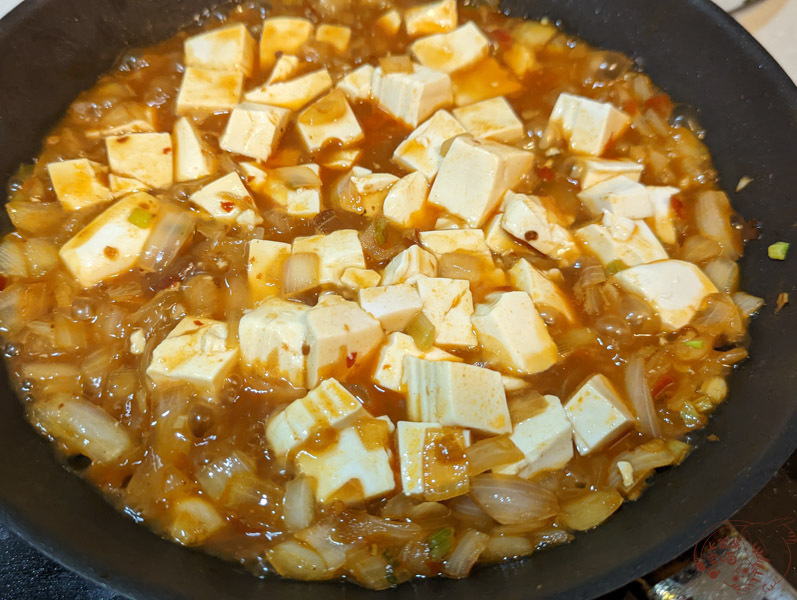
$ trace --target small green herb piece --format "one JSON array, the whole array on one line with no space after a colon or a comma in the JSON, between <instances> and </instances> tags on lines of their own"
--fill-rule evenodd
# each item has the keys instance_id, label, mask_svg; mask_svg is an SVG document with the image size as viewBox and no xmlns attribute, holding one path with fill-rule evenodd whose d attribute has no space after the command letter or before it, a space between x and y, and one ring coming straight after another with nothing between
<instances>
[{"instance_id":1,"label":"small green herb piece","mask_svg":"<svg viewBox=\"0 0 797 600\"><path fill-rule=\"evenodd\" d=\"M129 222L138 227L144 229L149 228L154 218L153 214L141 208L135 208L128 217Z\"/></svg>"},{"instance_id":2,"label":"small green herb piece","mask_svg":"<svg viewBox=\"0 0 797 600\"><path fill-rule=\"evenodd\" d=\"M417 347L423 351L429 350L433 345L435 340L436 330L432 322L421 312L416 315L405 328L405 333L412 337Z\"/></svg>"},{"instance_id":3,"label":"small green herb piece","mask_svg":"<svg viewBox=\"0 0 797 600\"><path fill-rule=\"evenodd\" d=\"M684 344L690 348L701 349L703 348L704 344L703 340L686 340L688 341L684 341Z\"/></svg>"},{"instance_id":4,"label":"small green herb piece","mask_svg":"<svg viewBox=\"0 0 797 600\"><path fill-rule=\"evenodd\" d=\"M377 243L381 246L385 244L387 240L388 231L387 230L389 223L384 217L380 217L377 221L375 225L375 236Z\"/></svg>"},{"instance_id":5,"label":"small green herb piece","mask_svg":"<svg viewBox=\"0 0 797 600\"><path fill-rule=\"evenodd\" d=\"M427 543L429 550L429 555L432 560L437 561L443 560L453 548L454 539L453 534L453 528L449 527L445 527L431 534L427 539Z\"/></svg>"},{"instance_id":6,"label":"small green herb piece","mask_svg":"<svg viewBox=\"0 0 797 600\"><path fill-rule=\"evenodd\" d=\"M608 275L613 275L628 268L628 265L623 262L623 261L618 259L610 262L606 267L606 271Z\"/></svg>"},{"instance_id":7,"label":"small green herb piece","mask_svg":"<svg viewBox=\"0 0 797 600\"><path fill-rule=\"evenodd\" d=\"M790 244L788 242L784 242L780 241L770 245L768 248L768 255L770 259L777 260L785 260L789 249Z\"/></svg>"},{"instance_id":8,"label":"small green herb piece","mask_svg":"<svg viewBox=\"0 0 797 600\"><path fill-rule=\"evenodd\" d=\"M386 573L385 577L387 582L392 586L398 585L398 581L393 571L393 566L387 566Z\"/></svg>"}]
</instances>

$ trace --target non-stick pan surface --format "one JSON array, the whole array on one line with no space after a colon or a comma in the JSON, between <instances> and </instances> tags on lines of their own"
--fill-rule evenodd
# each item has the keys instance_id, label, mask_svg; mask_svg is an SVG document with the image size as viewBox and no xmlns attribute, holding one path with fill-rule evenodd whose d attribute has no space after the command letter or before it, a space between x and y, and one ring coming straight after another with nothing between
<instances>
[{"instance_id":1,"label":"non-stick pan surface","mask_svg":"<svg viewBox=\"0 0 797 600\"><path fill-rule=\"evenodd\" d=\"M712 419L706 433L717 434L719 442L702 444L683 465L660 476L641 500L627 505L598 530L578 536L575 542L506 566L477 569L471 579L423 581L380 594L385 598L482 597L497 593L507 600L549 597L589 598L611 590L671 559L748 500L793 451L797 437L796 391L797 387L797 306L773 314L777 292L790 292L796 300L797 254L784 264L766 259L766 245L775 240L791 241L797 251L797 90L780 68L750 36L708 0L507 0L504 6L512 15L561 19L564 28L594 44L628 53L676 100L698 108L723 185L742 214L762 222L763 239L748 246L742 266L743 288L766 299L768 304L752 325L752 358L732 377L730 398ZM0 393L0 519L48 555L87 576L135 598L204 600L268 598L299 600L315 594L329 599L374 597L374 593L346 584L304 584L276 579L259 580L226 563L162 540L113 510L96 492L58 465L47 443L30 428L3 372ZM0 182L4 182L19 163L37 154L40 141L78 92L88 88L126 46L147 44L171 36L214 0L27 0L0 23ZM754 179L740 194L732 193L742 175Z\"/></svg>"}]
</instances>

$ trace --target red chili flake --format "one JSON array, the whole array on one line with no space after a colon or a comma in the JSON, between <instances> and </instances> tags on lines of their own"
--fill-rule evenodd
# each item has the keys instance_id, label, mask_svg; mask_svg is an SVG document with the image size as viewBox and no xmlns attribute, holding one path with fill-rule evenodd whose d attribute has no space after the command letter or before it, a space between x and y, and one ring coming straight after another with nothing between
<instances>
[{"instance_id":1,"label":"red chili flake","mask_svg":"<svg viewBox=\"0 0 797 600\"><path fill-rule=\"evenodd\" d=\"M2 291L6 288L7 282L7 281L6 277L1 274L0 275L0 291Z\"/></svg>"},{"instance_id":2,"label":"red chili flake","mask_svg":"<svg viewBox=\"0 0 797 600\"><path fill-rule=\"evenodd\" d=\"M654 385L651 390L651 394L654 399L656 399L670 386L676 383L676 379L668 373L664 373L666 374L661 375Z\"/></svg>"},{"instance_id":3,"label":"red chili flake","mask_svg":"<svg viewBox=\"0 0 797 600\"><path fill-rule=\"evenodd\" d=\"M638 105L636 101L632 99L630 99L623 103L622 107L624 111L628 114L632 116L638 113L639 111Z\"/></svg>"},{"instance_id":4,"label":"red chili flake","mask_svg":"<svg viewBox=\"0 0 797 600\"><path fill-rule=\"evenodd\" d=\"M669 97L665 94L658 94L646 100L644 104L645 108L653 110L663 117L668 117L672 110L673 105Z\"/></svg>"},{"instance_id":5,"label":"red chili flake","mask_svg":"<svg viewBox=\"0 0 797 600\"><path fill-rule=\"evenodd\" d=\"M512 35L508 30L504 29L497 29L492 32L494 38L501 48L507 48L511 46L513 42Z\"/></svg>"},{"instance_id":6,"label":"red chili flake","mask_svg":"<svg viewBox=\"0 0 797 600\"><path fill-rule=\"evenodd\" d=\"M353 353L347 355L346 358L346 364L347 368L352 368L354 365L356 361L357 357L357 352L351 352Z\"/></svg>"},{"instance_id":7,"label":"red chili flake","mask_svg":"<svg viewBox=\"0 0 797 600\"><path fill-rule=\"evenodd\" d=\"M203 324L203 322L199 320L194 320L194 324L197 326L202 326Z\"/></svg>"},{"instance_id":8,"label":"red chili flake","mask_svg":"<svg viewBox=\"0 0 797 600\"><path fill-rule=\"evenodd\" d=\"M166 155L170 154L172 151L173 150L169 147L165 147L163 150L162 154Z\"/></svg>"},{"instance_id":9,"label":"red chili flake","mask_svg":"<svg viewBox=\"0 0 797 600\"><path fill-rule=\"evenodd\" d=\"M220 205L223 211L228 212L228 213L233 211L235 207L235 203L230 201L222 201Z\"/></svg>"},{"instance_id":10,"label":"red chili flake","mask_svg":"<svg viewBox=\"0 0 797 600\"><path fill-rule=\"evenodd\" d=\"M677 218L683 220L685 217L685 208L683 202L678 195L671 198L671 206Z\"/></svg>"},{"instance_id":11,"label":"red chili flake","mask_svg":"<svg viewBox=\"0 0 797 600\"><path fill-rule=\"evenodd\" d=\"M118 138L117 138L116 142L121 144L122 143L126 143L130 139L128 135L125 135Z\"/></svg>"},{"instance_id":12,"label":"red chili flake","mask_svg":"<svg viewBox=\"0 0 797 600\"><path fill-rule=\"evenodd\" d=\"M555 174L553 170L549 167L545 166L541 166L536 169L538 176L544 181L551 181L555 179Z\"/></svg>"}]
</instances>

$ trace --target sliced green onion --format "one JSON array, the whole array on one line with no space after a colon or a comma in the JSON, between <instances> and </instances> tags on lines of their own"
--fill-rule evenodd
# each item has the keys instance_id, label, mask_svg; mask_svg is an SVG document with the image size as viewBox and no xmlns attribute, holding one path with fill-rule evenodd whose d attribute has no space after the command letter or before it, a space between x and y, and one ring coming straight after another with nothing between
<instances>
[{"instance_id":1,"label":"sliced green onion","mask_svg":"<svg viewBox=\"0 0 797 600\"><path fill-rule=\"evenodd\" d=\"M768 248L768 255L770 259L777 260L785 260L789 249L790 244L788 242L784 242L780 241L770 245Z\"/></svg>"},{"instance_id":2,"label":"sliced green onion","mask_svg":"<svg viewBox=\"0 0 797 600\"><path fill-rule=\"evenodd\" d=\"M453 528L449 527L445 527L431 534L427 539L427 545L429 549L429 555L432 560L437 561L443 560L452 550L454 541L453 532Z\"/></svg>"},{"instance_id":3,"label":"sliced green onion","mask_svg":"<svg viewBox=\"0 0 797 600\"><path fill-rule=\"evenodd\" d=\"M377 242L380 246L385 244L387 240L387 235L388 221L384 217L380 217L377 221L375 225L375 237Z\"/></svg>"},{"instance_id":4,"label":"sliced green onion","mask_svg":"<svg viewBox=\"0 0 797 600\"><path fill-rule=\"evenodd\" d=\"M149 228L154 218L153 214L141 208L135 208L128 217L128 221L132 224L143 229Z\"/></svg>"},{"instance_id":5,"label":"sliced green onion","mask_svg":"<svg viewBox=\"0 0 797 600\"><path fill-rule=\"evenodd\" d=\"M688 340L683 342L687 347L698 349L702 349L705 343L701 340Z\"/></svg>"},{"instance_id":6,"label":"sliced green onion","mask_svg":"<svg viewBox=\"0 0 797 600\"><path fill-rule=\"evenodd\" d=\"M606 267L606 271L608 275L613 275L628 268L628 265L621 260L618 259L610 262Z\"/></svg>"},{"instance_id":7,"label":"sliced green onion","mask_svg":"<svg viewBox=\"0 0 797 600\"><path fill-rule=\"evenodd\" d=\"M425 351L431 349L435 341L436 329L432 322L421 312L416 315L410 322L405 329L405 333L413 338L416 345L420 350Z\"/></svg>"}]
</instances>

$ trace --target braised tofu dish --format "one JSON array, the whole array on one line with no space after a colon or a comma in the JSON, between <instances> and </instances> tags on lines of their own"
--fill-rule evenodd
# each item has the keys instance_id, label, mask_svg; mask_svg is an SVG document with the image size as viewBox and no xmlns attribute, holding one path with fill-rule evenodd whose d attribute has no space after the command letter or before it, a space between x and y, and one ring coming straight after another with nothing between
<instances>
[{"instance_id":1,"label":"braised tofu dish","mask_svg":"<svg viewBox=\"0 0 797 600\"><path fill-rule=\"evenodd\" d=\"M31 164L22 165L8 185L7 213L14 228L0 243L0 323L9 373L33 426L53 443L65 465L101 491L122 512L164 537L240 564L253 572L306 580L344 579L381 590L418 577L465 578L475 565L521 558L597 526L642 493L653 472L685 460L697 431L727 395L726 377L747 355L747 323L764 301L737 289L745 226L721 190L694 111L675 103L623 54L593 48L549 22L516 20L488 7L458 6L454 0L412 5L382 0L296 0L271 10L254 1L202 16L189 29L154 47L126 51L114 68L74 101Z\"/></svg>"}]
</instances>

